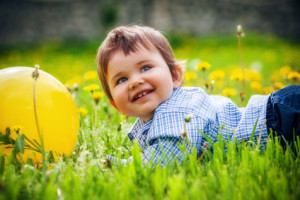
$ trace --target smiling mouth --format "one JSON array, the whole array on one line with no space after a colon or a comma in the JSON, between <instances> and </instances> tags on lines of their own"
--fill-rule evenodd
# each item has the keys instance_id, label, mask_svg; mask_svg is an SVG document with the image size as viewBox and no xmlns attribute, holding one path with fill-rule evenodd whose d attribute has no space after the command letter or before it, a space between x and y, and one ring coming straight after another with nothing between
<instances>
[{"instance_id":1,"label":"smiling mouth","mask_svg":"<svg viewBox=\"0 0 300 200\"><path fill-rule=\"evenodd\" d=\"M136 95L135 96L132 101L134 102L140 99L148 94L153 92L155 90L146 90L148 91L143 91L139 93Z\"/></svg>"}]
</instances>

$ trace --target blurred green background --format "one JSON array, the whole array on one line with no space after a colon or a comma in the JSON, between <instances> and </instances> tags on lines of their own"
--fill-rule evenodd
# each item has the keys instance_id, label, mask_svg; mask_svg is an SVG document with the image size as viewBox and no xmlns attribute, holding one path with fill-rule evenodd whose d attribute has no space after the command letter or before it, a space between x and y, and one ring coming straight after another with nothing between
<instances>
[{"instance_id":1,"label":"blurred green background","mask_svg":"<svg viewBox=\"0 0 300 200\"><path fill-rule=\"evenodd\" d=\"M298 0L282 1L260 0L225 1L219 0L212 1L208 0L199 1L189 0L185 1L177 0L152 0L142 1L130 0L126 1L116 0L109 1L101 0L23 0L21 1L0 1L0 69L15 66L32 66L39 64L41 69L55 76L63 83L82 75L87 71L96 69L95 57L98 48L108 31L117 26L132 24L148 25L163 31L173 47L176 58L187 62L187 71L193 70L199 61L208 61L212 66L211 71L217 69L232 70L232 66L239 66L240 61L236 33L237 24L242 24L247 37L242 38L242 52L246 68L255 70L263 74L265 85L269 84L269 79L273 71L285 66L289 66L294 70L299 70L300 41L299 37L300 33L299 12L300 4Z\"/></svg>"},{"instance_id":2,"label":"blurred green background","mask_svg":"<svg viewBox=\"0 0 300 200\"><path fill-rule=\"evenodd\" d=\"M87 70L97 70L96 61L95 61L97 50L102 41L102 37L101 40L74 41L67 41L55 40L30 44L13 46L4 50L2 49L0 53L0 68L16 66L28 66L32 67L36 64L40 65L41 69L53 75L63 83L77 76L82 76ZM206 61L212 64L211 70L218 69L230 70L230 66L240 66L240 61L238 47L238 41L235 34L227 35L198 36L183 34L166 34L174 50L174 53L177 59L186 61L186 71L194 70L199 61ZM263 81L268 85L272 72L284 66L288 65L295 70L300 70L300 46L298 41L294 40L289 40L270 35L256 34L246 34L242 41L242 54L246 67L261 72L264 76Z\"/></svg>"}]
</instances>

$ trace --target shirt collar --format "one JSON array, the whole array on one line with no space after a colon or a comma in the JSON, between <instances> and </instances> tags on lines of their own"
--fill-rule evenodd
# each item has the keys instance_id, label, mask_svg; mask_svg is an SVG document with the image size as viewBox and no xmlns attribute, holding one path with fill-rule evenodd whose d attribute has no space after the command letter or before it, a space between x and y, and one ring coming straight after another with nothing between
<instances>
[{"instance_id":1,"label":"shirt collar","mask_svg":"<svg viewBox=\"0 0 300 200\"><path fill-rule=\"evenodd\" d=\"M128 136L131 141L135 140L136 138L138 141L138 137L139 135L143 135L147 134L148 130L149 130L153 120L153 117L150 119L146 122L145 122L139 118L138 118L134 124L131 128L129 132L128 131Z\"/></svg>"},{"instance_id":2,"label":"shirt collar","mask_svg":"<svg viewBox=\"0 0 300 200\"><path fill-rule=\"evenodd\" d=\"M128 133L128 136L131 141L132 141L139 138L138 136L140 135L144 135L148 133L148 131L150 128L153 121L153 117L146 122L139 118L137 119L132 127ZM155 113L158 111L160 111L165 108L166 108L170 101L172 101L177 100L173 98L178 95L182 90L182 89L183 88L179 87L175 89L174 89L170 98L166 101L159 105L155 111Z\"/></svg>"}]
</instances>

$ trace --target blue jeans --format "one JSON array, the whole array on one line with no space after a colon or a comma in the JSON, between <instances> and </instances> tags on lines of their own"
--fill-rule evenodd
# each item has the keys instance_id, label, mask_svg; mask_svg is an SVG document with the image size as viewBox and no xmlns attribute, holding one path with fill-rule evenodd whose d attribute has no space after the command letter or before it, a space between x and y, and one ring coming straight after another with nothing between
<instances>
[{"instance_id":1,"label":"blue jeans","mask_svg":"<svg viewBox=\"0 0 300 200\"><path fill-rule=\"evenodd\" d=\"M279 90L272 93L269 98L267 104L267 112L266 116L267 122L267 128L270 134L270 130L271 128L274 134L276 132L277 136L283 136L289 142L293 141L294 132L296 137L300 135L300 85L291 85ZM281 138L281 143L284 147L285 142Z\"/></svg>"}]
</instances>

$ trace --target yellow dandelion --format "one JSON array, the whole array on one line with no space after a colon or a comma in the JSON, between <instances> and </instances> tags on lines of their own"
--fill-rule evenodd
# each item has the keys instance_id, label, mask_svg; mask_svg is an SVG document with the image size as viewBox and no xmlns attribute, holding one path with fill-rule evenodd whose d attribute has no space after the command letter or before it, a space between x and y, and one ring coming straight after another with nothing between
<instances>
[{"instance_id":1,"label":"yellow dandelion","mask_svg":"<svg viewBox=\"0 0 300 200\"><path fill-rule=\"evenodd\" d=\"M86 108L80 107L79 110L80 115L82 116L86 116L88 112Z\"/></svg>"},{"instance_id":2,"label":"yellow dandelion","mask_svg":"<svg viewBox=\"0 0 300 200\"><path fill-rule=\"evenodd\" d=\"M207 81L206 80L205 85L208 87L214 84L214 81Z\"/></svg>"},{"instance_id":3,"label":"yellow dandelion","mask_svg":"<svg viewBox=\"0 0 300 200\"><path fill-rule=\"evenodd\" d=\"M73 77L74 78L68 80L65 84L66 85L70 87L71 87L75 84L76 84L80 85L82 82L82 78L80 76L77 76Z\"/></svg>"},{"instance_id":4,"label":"yellow dandelion","mask_svg":"<svg viewBox=\"0 0 300 200\"><path fill-rule=\"evenodd\" d=\"M300 73L296 71L291 71L290 74L289 72L287 76L288 80L296 80L300 79Z\"/></svg>"},{"instance_id":5,"label":"yellow dandelion","mask_svg":"<svg viewBox=\"0 0 300 200\"><path fill-rule=\"evenodd\" d=\"M262 79L262 75L258 72L253 70L247 70L245 74L247 80L252 81L260 81Z\"/></svg>"},{"instance_id":6,"label":"yellow dandelion","mask_svg":"<svg viewBox=\"0 0 300 200\"><path fill-rule=\"evenodd\" d=\"M205 84L206 88L212 90L213 89L214 81L215 80L209 81L211 80L205 82Z\"/></svg>"},{"instance_id":7,"label":"yellow dandelion","mask_svg":"<svg viewBox=\"0 0 300 200\"><path fill-rule=\"evenodd\" d=\"M224 89L222 94L225 96L230 97L232 97L236 95L236 90L232 88L226 88Z\"/></svg>"},{"instance_id":8,"label":"yellow dandelion","mask_svg":"<svg viewBox=\"0 0 300 200\"><path fill-rule=\"evenodd\" d=\"M272 87L271 87L266 87L263 89L263 93L265 94L269 94L275 91L274 90Z\"/></svg>"},{"instance_id":9,"label":"yellow dandelion","mask_svg":"<svg viewBox=\"0 0 300 200\"><path fill-rule=\"evenodd\" d=\"M100 88L99 85L95 84L92 84L85 86L83 89L87 91L92 92L95 90L99 89Z\"/></svg>"},{"instance_id":10,"label":"yellow dandelion","mask_svg":"<svg viewBox=\"0 0 300 200\"><path fill-rule=\"evenodd\" d=\"M290 66L285 66L281 68L280 69L279 71L282 76L286 76L292 71Z\"/></svg>"},{"instance_id":11,"label":"yellow dandelion","mask_svg":"<svg viewBox=\"0 0 300 200\"><path fill-rule=\"evenodd\" d=\"M233 80L241 82L244 81L244 77L242 72L235 72L230 76L230 80Z\"/></svg>"},{"instance_id":12,"label":"yellow dandelion","mask_svg":"<svg viewBox=\"0 0 300 200\"><path fill-rule=\"evenodd\" d=\"M93 99L97 104L99 100L104 96L103 92L97 91L98 92L94 92L92 96Z\"/></svg>"},{"instance_id":13,"label":"yellow dandelion","mask_svg":"<svg viewBox=\"0 0 300 200\"><path fill-rule=\"evenodd\" d=\"M222 70L216 70L212 71L209 75L209 79L212 80L219 81L217 80L222 80L225 76L225 72Z\"/></svg>"},{"instance_id":14,"label":"yellow dandelion","mask_svg":"<svg viewBox=\"0 0 300 200\"><path fill-rule=\"evenodd\" d=\"M253 91L257 93L260 93L262 89L262 87L260 83L255 81L254 81L250 83L250 86Z\"/></svg>"},{"instance_id":15,"label":"yellow dandelion","mask_svg":"<svg viewBox=\"0 0 300 200\"><path fill-rule=\"evenodd\" d=\"M98 76L97 71L91 70L92 71L88 71L84 73L84 79L87 80L93 80L98 78Z\"/></svg>"},{"instance_id":16,"label":"yellow dandelion","mask_svg":"<svg viewBox=\"0 0 300 200\"><path fill-rule=\"evenodd\" d=\"M196 70L200 70L204 71L210 69L211 66L210 63L206 62L207 61L202 61L201 63L200 61L196 67Z\"/></svg>"},{"instance_id":17,"label":"yellow dandelion","mask_svg":"<svg viewBox=\"0 0 300 200\"><path fill-rule=\"evenodd\" d=\"M282 83L280 82L275 82L273 85L274 90L278 90L283 88L284 87L286 86Z\"/></svg>"},{"instance_id":18,"label":"yellow dandelion","mask_svg":"<svg viewBox=\"0 0 300 200\"><path fill-rule=\"evenodd\" d=\"M187 81L190 81L196 79L197 78L197 74L195 72L191 71L188 71L190 72L186 72L184 75L184 79Z\"/></svg>"}]
</instances>

